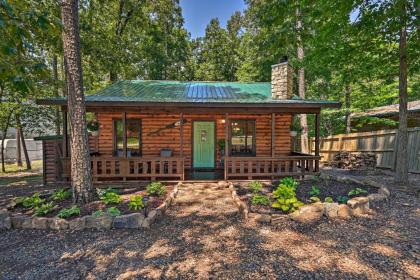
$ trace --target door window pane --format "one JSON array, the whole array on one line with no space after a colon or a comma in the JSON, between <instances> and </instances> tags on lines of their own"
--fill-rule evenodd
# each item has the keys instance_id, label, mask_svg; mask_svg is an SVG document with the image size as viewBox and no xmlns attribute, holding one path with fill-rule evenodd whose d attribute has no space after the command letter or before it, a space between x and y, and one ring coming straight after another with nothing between
<instances>
[{"instance_id":1,"label":"door window pane","mask_svg":"<svg viewBox=\"0 0 420 280\"><path fill-rule=\"evenodd\" d=\"M141 120L135 119L127 119L126 122L127 157L136 156L141 156ZM119 120L114 120L114 154L117 156L124 156L123 124L121 119L117 119Z\"/></svg>"},{"instance_id":2,"label":"door window pane","mask_svg":"<svg viewBox=\"0 0 420 280\"><path fill-rule=\"evenodd\" d=\"M231 130L230 149L230 153L232 156L239 155L255 155L255 138L254 140L255 132L255 120L231 120Z\"/></svg>"}]
</instances>

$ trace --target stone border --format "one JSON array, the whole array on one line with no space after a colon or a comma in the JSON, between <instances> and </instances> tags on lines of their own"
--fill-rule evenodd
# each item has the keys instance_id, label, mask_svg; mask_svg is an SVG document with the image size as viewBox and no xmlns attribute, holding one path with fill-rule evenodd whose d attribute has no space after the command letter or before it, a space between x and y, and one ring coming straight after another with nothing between
<instances>
[{"instance_id":1,"label":"stone border","mask_svg":"<svg viewBox=\"0 0 420 280\"><path fill-rule=\"evenodd\" d=\"M360 185L367 185L378 189L378 193L369 194L367 197L355 197L348 200L346 204L319 202L305 205L299 208L299 210L289 214L263 214L250 212L247 204L239 198L233 183L229 183L229 188L232 194L232 198L245 220L251 220L258 223L268 223L275 225L289 219L302 223L309 224L317 221L324 216L330 219L338 219L349 220L352 216L359 217L357 216L373 215L374 211L369 206L369 202L377 202L385 200L390 196L390 191L384 185L372 180L366 179L362 181L346 176L335 176L327 175L322 173L320 178L326 180L334 180L347 183L354 183Z\"/></svg>"},{"instance_id":2,"label":"stone border","mask_svg":"<svg viewBox=\"0 0 420 280\"><path fill-rule=\"evenodd\" d=\"M0 229L40 229L63 230L72 230L95 229L107 230L112 228L117 229L131 229L148 228L162 216L173 202L178 193L179 188L182 184L178 183L162 204L149 212L147 217L144 217L143 213L134 213L113 217L106 214L97 217L90 215L78 218L72 220L68 220L56 217L51 218L41 217L31 217L23 215L13 215L6 209L0 209Z\"/></svg>"}]
</instances>

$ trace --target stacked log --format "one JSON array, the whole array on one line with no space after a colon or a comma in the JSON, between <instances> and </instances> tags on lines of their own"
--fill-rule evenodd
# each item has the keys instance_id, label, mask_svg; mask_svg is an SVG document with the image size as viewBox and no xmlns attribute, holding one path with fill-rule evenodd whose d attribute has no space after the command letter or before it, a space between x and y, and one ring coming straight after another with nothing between
<instances>
[{"instance_id":1,"label":"stacked log","mask_svg":"<svg viewBox=\"0 0 420 280\"><path fill-rule=\"evenodd\" d=\"M373 153L356 153L342 152L338 152L335 156L333 161L329 161L327 165L337 168L344 169L370 169L376 167L376 155Z\"/></svg>"}]
</instances>

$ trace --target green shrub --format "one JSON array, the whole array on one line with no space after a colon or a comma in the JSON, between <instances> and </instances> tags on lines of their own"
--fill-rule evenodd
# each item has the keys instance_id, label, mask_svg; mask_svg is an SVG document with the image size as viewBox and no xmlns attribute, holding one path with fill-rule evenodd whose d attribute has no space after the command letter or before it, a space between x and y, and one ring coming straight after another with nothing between
<instances>
[{"instance_id":1,"label":"green shrub","mask_svg":"<svg viewBox=\"0 0 420 280\"><path fill-rule=\"evenodd\" d=\"M80 208L76 206L72 206L71 208L64 208L60 210L57 216L60 218L61 218L65 219L73 216L80 215Z\"/></svg>"},{"instance_id":2,"label":"green shrub","mask_svg":"<svg viewBox=\"0 0 420 280\"><path fill-rule=\"evenodd\" d=\"M319 196L321 191L320 190L318 187L314 186L312 186L310 191L309 194L310 196L315 197Z\"/></svg>"},{"instance_id":3,"label":"green shrub","mask_svg":"<svg viewBox=\"0 0 420 280\"><path fill-rule=\"evenodd\" d=\"M99 217L104 215L104 211L102 210L98 210L94 212L93 211L92 216L97 217Z\"/></svg>"},{"instance_id":4,"label":"green shrub","mask_svg":"<svg viewBox=\"0 0 420 280\"><path fill-rule=\"evenodd\" d=\"M151 196L158 196L158 197L162 195L166 192L166 186L159 182L153 182L148 185L147 184L146 190L147 194Z\"/></svg>"},{"instance_id":5,"label":"green shrub","mask_svg":"<svg viewBox=\"0 0 420 280\"><path fill-rule=\"evenodd\" d=\"M115 217L121 215L121 213L119 209L115 207L111 207L107 209L107 213L113 217Z\"/></svg>"},{"instance_id":6,"label":"green shrub","mask_svg":"<svg viewBox=\"0 0 420 280\"><path fill-rule=\"evenodd\" d=\"M44 203L45 201L46 200L39 197L39 193L33 193L35 194L31 197L19 197L15 199L15 201L17 205L21 205L25 208L32 208L37 207Z\"/></svg>"},{"instance_id":7,"label":"green shrub","mask_svg":"<svg viewBox=\"0 0 420 280\"><path fill-rule=\"evenodd\" d=\"M347 196L338 196L337 198L337 202L341 204L346 204L349 199Z\"/></svg>"},{"instance_id":8,"label":"green shrub","mask_svg":"<svg viewBox=\"0 0 420 280\"><path fill-rule=\"evenodd\" d=\"M254 205L269 205L270 201L268 197L265 195L261 195L255 194L252 196L251 203Z\"/></svg>"},{"instance_id":9,"label":"green shrub","mask_svg":"<svg viewBox=\"0 0 420 280\"><path fill-rule=\"evenodd\" d=\"M98 195L101 197L108 193L112 193L119 194L119 191L110 187L108 187L108 188L104 190L102 189L98 191Z\"/></svg>"},{"instance_id":10,"label":"green shrub","mask_svg":"<svg viewBox=\"0 0 420 280\"><path fill-rule=\"evenodd\" d=\"M276 200L272 205L273 208L279 209L283 211L284 212L292 212L296 210L300 207L304 205L305 204L297 199L295 191L295 187L294 187L290 185L289 186L280 184L278 188L273 192L273 196Z\"/></svg>"},{"instance_id":11,"label":"green shrub","mask_svg":"<svg viewBox=\"0 0 420 280\"><path fill-rule=\"evenodd\" d=\"M334 202L333 198L328 196L329 197L325 197L324 202L329 203L333 203Z\"/></svg>"},{"instance_id":12,"label":"green shrub","mask_svg":"<svg viewBox=\"0 0 420 280\"><path fill-rule=\"evenodd\" d=\"M54 202L48 202L50 203L45 203L35 207L34 211L34 215L37 216L44 216L51 212L55 209L56 206L52 203Z\"/></svg>"},{"instance_id":13,"label":"green shrub","mask_svg":"<svg viewBox=\"0 0 420 280\"><path fill-rule=\"evenodd\" d=\"M291 177L286 177L281 180L280 181L279 185L283 185L293 188L295 191L299 184L298 181Z\"/></svg>"},{"instance_id":14,"label":"green shrub","mask_svg":"<svg viewBox=\"0 0 420 280\"><path fill-rule=\"evenodd\" d=\"M357 188L350 190L348 194L348 196L355 196L363 194L366 194L367 192L367 191L361 188Z\"/></svg>"},{"instance_id":15,"label":"green shrub","mask_svg":"<svg viewBox=\"0 0 420 280\"><path fill-rule=\"evenodd\" d=\"M62 201L67 199L71 197L72 196L72 192L69 188L68 190L63 189L59 189L52 194L51 198L56 201Z\"/></svg>"},{"instance_id":16,"label":"green shrub","mask_svg":"<svg viewBox=\"0 0 420 280\"><path fill-rule=\"evenodd\" d=\"M313 196L311 197L310 198L311 202L315 203L316 202L320 202L320 198L318 197Z\"/></svg>"},{"instance_id":17,"label":"green shrub","mask_svg":"<svg viewBox=\"0 0 420 280\"><path fill-rule=\"evenodd\" d=\"M128 204L129 209L137 211L138 210L144 208L143 200L143 196L141 195L134 195L130 197L130 200Z\"/></svg>"},{"instance_id":18,"label":"green shrub","mask_svg":"<svg viewBox=\"0 0 420 280\"><path fill-rule=\"evenodd\" d=\"M122 202L122 199L119 194L112 192L105 192L100 198L102 202L106 205L114 204L118 204Z\"/></svg>"},{"instance_id":19,"label":"green shrub","mask_svg":"<svg viewBox=\"0 0 420 280\"><path fill-rule=\"evenodd\" d=\"M261 191L263 187L263 184L261 182L257 181L253 181L251 182L250 182L248 186L249 186L250 190L255 194Z\"/></svg>"}]
</instances>

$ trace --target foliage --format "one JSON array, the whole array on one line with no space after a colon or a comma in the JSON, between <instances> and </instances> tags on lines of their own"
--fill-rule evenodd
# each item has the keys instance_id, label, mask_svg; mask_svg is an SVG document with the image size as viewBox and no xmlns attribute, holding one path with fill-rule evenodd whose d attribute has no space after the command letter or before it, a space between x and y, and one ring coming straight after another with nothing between
<instances>
[{"instance_id":1,"label":"foliage","mask_svg":"<svg viewBox=\"0 0 420 280\"><path fill-rule=\"evenodd\" d=\"M279 209L283 211L284 212L293 212L299 208L300 207L304 205L304 203L298 200L296 196L295 189L293 186L289 185L289 186L281 184L280 184L278 188L273 192L273 196L276 200L272 205L273 208Z\"/></svg>"},{"instance_id":2,"label":"foliage","mask_svg":"<svg viewBox=\"0 0 420 280\"><path fill-rule=\"evenodd\" d=\"M89 132L91 132L98 131L99 129L99 123L96 121L91 121L87 123L87 128Z\"/></svg>"},{"instance_id":3,"label":"foliage","mask_svg":"<svg viewBox=\"0 0 420 280\"><path fill-rule=\"evenodd\" d=\"M61 218L65 219L73 216L80 215L80 209L79 207L75 205L70 208L64 208L60 210L57 216L60 218Z\"/></svg>"},{"instance_id":4,"label":"foliage","mask_svg":"<svg viewBox=\"0 0 420 280\"><path fill-rule=\"evenodd\" d=\"M334 202L333 198L328 196L329 197L325 197L324 202L329 203L333 203Z\"/></svg>"},{"instance_id":5,"label":"foliage","mask_svg":"<svg viewBox=\"0 0 420 280\"><path fill-rule=\"evenodd\" d=\"M255 194L252 196L251 203L254 205L265 205L263 206L269 205L270 201L268 197L265 195L261 195Z\"/></svg>"},{"instance_id":6,"label":"foliage","mask_svg":"<svg viewBox=\"0 0 420 280\"><path fill-rule=\"evenodd\" d=\"M104 211L102 210L98 210L92 213L93 218L94 217L100 217L104 215Z\"/></svg>"},{"instance_id":7,"label":"foliage","mask_svg":"<svg viewBox=\"0 0 420 280\"><path fill-rule=\"evenodd\" d=\"M320 198L318 197L312 196L311 198L310 196L310 201L314 203L316 202L320 202Z\"/></svg>"},{"instance_id":8,"label":"foliage","mask_svg":"<svg viewBox=\"0 0 420 280\"><path fill-rule=\"evenodd\" d=\"M53 211L55 208L56 207L53 202L48 202L50 203L44 203L35 207L34 210L34 215L37 216L44 216Z\"/></svg>"},{"instance_id":9,"label":"foliage","mask_svg":"<svg viewBox=\"0 0 420 280\"><path fill-rule=\"evenodd\" d=\"M349 197L345 196L338 196L337 198L337 202L341 204L346 204L349 199Z\"/></svg>"},{"instance_id":10,"label":"foliage","mask_svg":"<svg viewBox=\"0 0 420 280\"><path fill-rule=\"evenodd\" d=\"M51 198L56 201L62 201L67 199L71 197L72 195L71 189L66 189L68 190L63 189L59 189L52 194Z\"/></svg>"},{"instance_id":11,"label":"foliage","mask_svg":"<svg viewBox=\"0 0 420 280\"><path fill-rule=\"evenodd\" d=\"M311 196L315 196L315 197L320 195L320 191L321 192L319 188L315 186L312 186L310 191L309 194Z\"/></svg>"},{"instance_id":12,"label":"foliage","mask_svg":"<svg viewBox=\"0 0 420 280\"><path fill-rule=\"evenodd\" d=\"M257 181L254 181L250 182L248 186L251 191L255 194L259 192L261 192L262 188L263 188L263 184L261 182Z\"/></svg>"},{"instance_id":13,"label":"foliage","mask_svg":"<svg viewBox=\"0 0 420 280\"><path fill-rule=\"evenodd\" d=\"M118 194L114 192L105 192L100 198L102 202L106 205L113 204L118 204L122 202L122 199L119 194Z\"/></svg>"},{"instance_id":14,"label":"foliage","mask_svg":"<svg viewBox=\"0 0 420 280\"><path fill-rule=\"evenodd\" d=\"M141 195L134 195L130 197L130 200L128 204L129 209L134 210L136 211L141 209L144 208L143 200L143 196Z\"/></svg>"},{"instance_id":15,"label":"foliage","mask_svg":"<svg viewBox=\"0 0 420 280\"><path fill-rule=\"evenodd\" d=\"M354 196L366 194L368 193L367 191L361 188L355 188L351 190L350 190L348 194L348 196Z\"/></svg>"},{"instance_id":16,"label":"foliage","mask_svg":"<svg viewBox=\"0 0 420 280\"><path fill-rule=\"evenodd\" d=\"M293 188L294 192L296 190L299 184L299 182L293 178L291 177L286 177L282 179L281 179L279 184L282 185L283 185Z\"/></svg>"},{"instance_id":17,"label":"foliage","mask_svg":"<svg viewBox=\"0 0 420 280\"><path fill-rule=\"evenodd\" d=\"M166 191L166 186L164 185L160 182L153 182L148 185L147 184L146 190L147 194L151 196L157 196L159 197L163 195Z\"/></svg>"},{"instance_id":18,"label":"foliage","mask_svg":"<svg viewBox=\"0 0 420 280\"><path fill-rule=\"evenodd\" d=\"M108 188L104 190L102 189L101 188L98 192L98 195L101 196L105 195L107 193L112 193L119 194L119 191L116 189L111 188L113 187L108 187Z\"/></svg>"},{"instance_id":19,"label":"foliage","mask_svg":"<svg viewBox=\"0 0 420 280\"><path fill-rule=\"evenodd\" d=\"M121 215L121 213L119 209L115 207L109 207L111 208L107 208L107 213L113 217L115 217Z\"/></svg>"},{"instance_id":20,"label":"foliage","mask_svg":"<svg viewBox=\"0 0 420 280\"><path fill-rule=\"evenodd\" d=\"M15 201L17 205L21 205L25 208L30 208L37 207L45 202L45 199L40 198L40 194L36 192L32 197L17 197L15 200Z\"/></svg>"}]
</instances>

